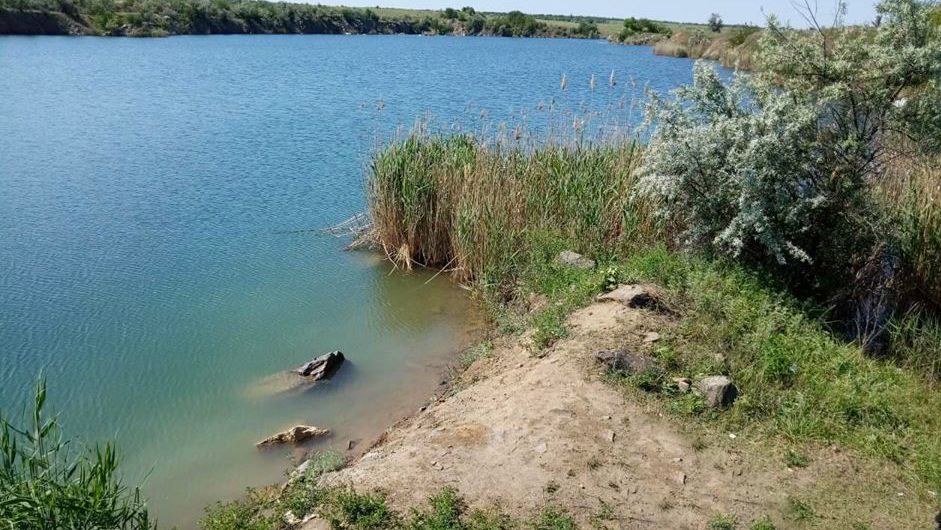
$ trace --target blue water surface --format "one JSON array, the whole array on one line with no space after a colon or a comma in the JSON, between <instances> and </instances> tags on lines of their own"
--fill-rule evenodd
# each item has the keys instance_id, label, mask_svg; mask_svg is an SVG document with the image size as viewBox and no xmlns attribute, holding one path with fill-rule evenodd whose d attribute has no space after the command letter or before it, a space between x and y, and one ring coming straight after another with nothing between
<instances>
[{"instance_id":1,"label":"blue water surface","mask_svg":"<svg viewBox=\"0 0 941 530\"><path fill-rule=\"evenodd\" d=\"M88 442L116 438L131 482L146 478L145 490L163 527L193 527L205 504L278 479L294 454L256 452L253 441L296 422L312 423L335 430L328 444L345 450L349 439L368 438L422 403L435 388L476 312L464 292L442 277L394 271L376 255L343 252L344 242L315 231L365 210L364 180L370 153L399 130L424 119L437 128L501 133L519 127L566 136L580 115L589 128L632 128L646 87L663 92L691 80L691 61L657 57L648 48L618 46L599 41L397 36L211 36L154 39L40 37L0 37L0 408L9 415L27 405L38 373L48 378L52 407L61 412L66 431ZM343 349L352 360L333 383L318 389L280 391L278 373L322 351Z\"/></svg>"}]
</instances>

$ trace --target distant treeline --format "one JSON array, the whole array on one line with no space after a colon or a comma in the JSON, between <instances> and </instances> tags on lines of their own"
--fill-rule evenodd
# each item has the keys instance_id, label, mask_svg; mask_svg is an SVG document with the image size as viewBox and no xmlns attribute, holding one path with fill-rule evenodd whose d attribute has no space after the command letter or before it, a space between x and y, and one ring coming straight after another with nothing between
<instances>
[{"instance_id":1,"label":"distant treeline","mask_svg":"<svg viewBox=\"0 0 941 530\"><path fill-rule=\"evenodd\" d=\"M224 0L0 0L0 34L52 34L75 35L152 36L189 34L444 34L531 37L556 37L589 38L597 36L597 26L589 23L573 25L551 24L518 11L502 14L476 12L473 8L453 9L438 11L405 11L401 13L385 14L369 8L354 8L279 2Z\"/></svg>"}]
</instances>

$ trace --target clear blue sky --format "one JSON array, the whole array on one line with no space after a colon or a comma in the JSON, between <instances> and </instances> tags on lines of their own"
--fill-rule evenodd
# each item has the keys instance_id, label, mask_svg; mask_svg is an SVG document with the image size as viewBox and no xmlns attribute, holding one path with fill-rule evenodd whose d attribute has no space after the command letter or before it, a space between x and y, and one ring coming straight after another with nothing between
<instances>
[{"instance_id":1,"label":"clear blue sky","mask_svg":"<svg viewBox=\"0 0 941 530\"><path fill-rule=\"evenodd\" d=\"M359 0L340 0L336 3L354 6L375 6L426 9L458 8L467 5L483 11L509 11L515 9L529 13L594 15L618 18L633 16L664 20L688 22L704 22L712 12L719 12L727 23L763 23L765 17L762 12L773 13L796 26L805 26L804 22L797 14L790 0L583 0ZM871 21L874 17L874 0L849 0L848 22L855 23ZM817 3L821 20L831 22L836 0L809 0L812 6ZM326 4L334 3L327 0L318 0ZM795 0L801 3L805 0Z\"/></svg>"}]
</instances>

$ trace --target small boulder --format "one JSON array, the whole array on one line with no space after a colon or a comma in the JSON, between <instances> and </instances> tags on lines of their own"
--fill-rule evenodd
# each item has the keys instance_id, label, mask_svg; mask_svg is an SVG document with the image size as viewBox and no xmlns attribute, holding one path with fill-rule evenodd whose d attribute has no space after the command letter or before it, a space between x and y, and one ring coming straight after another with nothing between
<instances>
[{"instance_id":1,"label":"small boulder","mask_svg":"<svg viewBox=\"0 0 941 530\"><path fill-rule=\"evenodd\" d=\"M333 351L318 357L306 363L295 369L295 373L312 381L317 381L330 378L345 360L343 353L339 351Z\"/></svg>"},{"instance_id":2,"label":"small boulder","mask_svg":"<svg viewBox=\"0 0 941 530\"><path fill-rule=\"evenodd\" d=\"M579 269L593 269L596 265L595 261L572 251L568 250L559 253L558 260L564 265Z\"/></svg>"},{"instance_id":3,"label":"small boulder","mask_svg":"<svg viewBox=\"0 0 941 530\"><path fill-rule=\"evenodd\" d=\"M312 438L323 436L329 434L329 430L317 428L313 426L297 425L289 429L271 436L257 443L256 446L260 448L289 443L294 444L298 444Z\"/></svg>"},{"instance_id":4,"label":"small boulder","mask_svg":"<svg viewBox=\"0 0 941 530\"><path fill-rule=\"evenodd\" d=\"M660 310L664 310L666 307L661 300L661 296L657 289L652 286L636 284L631 284L627 285L623 285L612 291L601 295L596 299L599 301L611 301L621 303L632 308L640 308Z\"/></svg>"},{"instance_id":5,"label":"small boulder","mask_svg":"<svg viewBox=\"0 0 941 530\"><path fill-rule=\"evenodd\" d=\"M692 383L689 379L685 378L674 378L673 381L680 393L687 393L691 390Z\"/></svg>"},{"instance_id":6,"label":"small boulder","mask_svg":"<svg viewBox=\"0 0 941 530\"><path fill-rule=\"evenodd\" d=\"M656 369L657 365L655 360L649 356L624 350L603 350L595 353L595 360L604 365L608 369L614 371L623 372L629 375L640 373L652 369Z\"/></svg>"},{"instance_id":7,"label":"small boulder","mask_svg":"<svg viewBox=\"0 0 941 530\"><path fill-rule=\"evenodd\" d=\"M702 394L708 406L715 408L722 408L732 404L737 396L737 390L730 378L723 376L711 376L698 380L695 385L696 389Z\"/></svg>"}]
</instances>

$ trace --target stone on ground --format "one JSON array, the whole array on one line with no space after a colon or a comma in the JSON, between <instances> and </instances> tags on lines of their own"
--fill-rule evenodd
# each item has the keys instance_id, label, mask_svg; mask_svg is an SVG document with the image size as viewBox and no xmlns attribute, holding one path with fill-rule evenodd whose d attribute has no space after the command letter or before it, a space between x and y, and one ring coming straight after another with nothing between
<instances>
[{"instance_id":1,"label":"stone on ground","mask_svg":"<svg viewBox=\"0 0 941 530\"><path fill-rule=\"evenodd\" d=\"M573 251L567 250L560 253L558 259L564 265L579 269L590 269L595 267L596 265L595 261Z\"/></svg>"}]
</instances>

